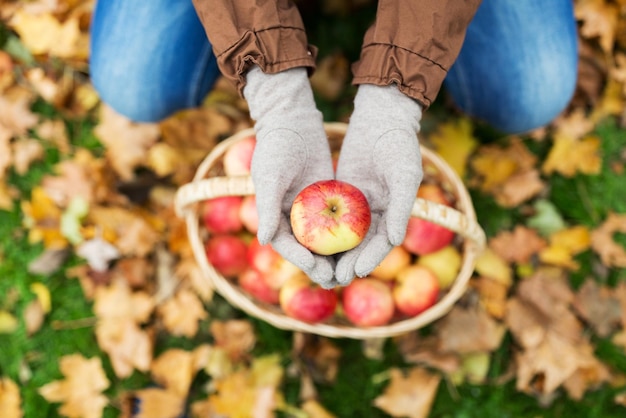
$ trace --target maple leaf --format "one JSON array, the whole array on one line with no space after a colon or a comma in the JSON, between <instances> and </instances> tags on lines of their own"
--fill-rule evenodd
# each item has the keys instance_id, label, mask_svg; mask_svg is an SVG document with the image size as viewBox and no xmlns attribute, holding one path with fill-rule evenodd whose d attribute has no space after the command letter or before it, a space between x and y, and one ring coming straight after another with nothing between
<instances>
[{"instance_id":1,"label":"maple leaf","mask_svg":"<svg viewBox=\"0 0 626 418\"><path fill-rule=\"evenodd\" d=\"M123 180L131 180L134 176L134 169L146 162L150 147L157 142L160 132L158 124L148 123L136 123L116 112L108 106L102 105L99 124L94 128L94 132L106 148L107 158L115 171Z\"/></svg>"},{"instance_id":2,"label":"maple leaf","mask_svg":"<svg viewBox=\"0 0 626 418\"><path fill-rule=\"evenodd\" d=\"M132 418L176 418L183 416L185 404L185 398L178 394L168 389L152 388L138 390L133 392L133 397L137 403L136 407L137 411L132 413ZM208 417L210 415L204 415Z\"/></svg>"},{"instance_id":3,"label":"maple leaf","mask_svg":"<svg viewBox=\"0 0 626 418\"><path fill-rule=\"evenodd\" d=\"M65 416L75 418L101 418L104 408L108 403L108 399L101 393L109 387L109 381L104 372L99 358L88 359L78 354L72 354L60 358L60 369L65 379L54 381L43 386L38 390L39 394L49 402L62 402L59 413Z\"/></svg>"},{"instance_id":4,"label":"maple leaf","mask_svg":"<svg viewBox=\"0 0 626 418\"><path fill-rule=\"evenodd\" d=\"M4 377L0 377L0 411L2 411L4 418L23 418L23 412L21 406L21 398L19 388L15 382L8 378Z\"/></svg>"},{"instance_id":5,"label":"maple leaf","mask_svg":"<svg viewBox=\"0 0 626 418\"><path fill-rule=\"evenodd\" d=\"M626 267L626 250L614 240L613 235L618 232L622 233L626 233L626 215L618 214L611 212L600 226L594 229L591 233L591 247L600 257L603 263L609 267Z\"/></svg>"},{"instance_id":6,"label":"maple leaf","mask_svg":"<svg viewBox=\"0 0 626 418\"><path fill-rule=\"evenodd\" d=\"M578 173L587 174L598 174L601 168L602 162L599 152L600 140L597 136L590 135L578 140L563 136L554 136L554 141L549 153L542 166L542 171L546 174L550 174L556 172L566 177L571 177Z\"/></svg>"},{"instance_id":7,"label":"maple leaf","mask_svg":"<svg viewBox=\"0 0 626 418\"><path fill-rule=\"evenodd\" d=\"M489 240L489 247L506 261L518 263L526 263L530 261L531 257L547 246L547 242L543 238L539 236L536 230L519 225L516 225L513 231L502 231Z\"/></svg>"},{"instance_id":8,"label":"maple leaf","mask_svg":"<svg viewBox=\"0 0 626 418\"><path fill-rule=\"evenodd\" d=\"M8 131L11 136L21 136L26 135L29 129L34 127L39 122L39 117L34 113L30 109L35 97L31 92L23 88L18 87L14 87L0 95L0 127L4 127ZM6 134L1 132L0 137Z\"/></svg>"},{"instance_id":9,"label":"maple leaf","mask_svg":"<svg viewBox=\"0 0 626 418\"><path fill-rule=\"evenodd\" d=\"M196 373L205 366L211 349L208 345L200 345L192 351L187 351L180 349L169 349L154 359L150 368L150 372L155 382L184 399L188 394L189 388Z\"/></svg>"},{"instance_id":10,"label":"maple leaf","mask_svg":"<svg viewBox=\"0 0 626 418\"><path fill-rule=\"evenodd\" d=\"M471 286L477 290L481 303L484 307L487 313L493 317L499 319L503 319L505 315L508 290L510 288L510 284L506 284L488 277L483 276L475 278L471 281Z\"/></svg>"},{"instance_id":11,"label":"maple leaf","mask_svg":"<svg viewBox=\"0 0 626 418\"><path fill-rule=\"evenodd\" d=\"M397 368L393 368L389 371L390 377L390 382L381 395L377 396L374 400L374 405L393 417L423 418L428 417L438 387L441 379L440 375L430 372L423 368L419 367L413 367L406 374Z\"/></svg>"},{"instance_id":12,"label":"maple leaf","mask_svg":"<svg viewBox=\"0 0 626 418\"><path fill-rule=\"evenodd\" d=\"M605 0L579 0L574 3L575 7L575 15L578 20L582 21L582 25L580 28L581 35L587 38L599 38L599 43L602 49L606 53L610 53L613 49L616 28L619 16L619 9L617 5L609 3Z\"/></svg>"},{"instance_id":13,"label":"maple leaf","mask_svg":"<svg viewBox=\"0 0 626 418\"><path fill-rule=\"evenodd\" d=\"M573 260L574 256L586 250L590 247L591 241L590 233L587 227L580 225L571 227L552 233L549 237L549 246L541 250L539 254L540 260L545 263L568 268L574 270L579 269L579 263Z\"/></svg>"},{"instance_id":14,"label":"maple leaf","mask_svg":"<svg viewBox=\"0 0 626 418\"><path fill-rule=\"evenodd\" d=\"M573 302L573 306L576 310L593 328L600 337L607 337L620 325L622 312L619 300L607 286L599 286L597 282L589 278L581 287L576 294L576 298Z\"/></svg>"},{"instance_id":15,"label":"maple leaf","mask_svg":"<svg viewBox=\"0 0 626 418\"><path fill-rule=\"evenodd\" d=\"M13 142L12 146L13 162L13 166L16 172L21 175L26 174L32 162L42 160L44 156L44 151L43 147L39 141L34 139L19 139Z\"/></svg>"},{"instance_id":16,"label":"maple leaf","mask_svg":"<svg viewBox=\"0 0 626 418\"><path fill-rule=\"evenodd\" d=\"M443 351L465 354L474 352L487 351L492 351L499 347L505 331L504 327L487 314L487 312L477 304L471 308L464 308L456 305L437 325L438 334L440 339L440 344L439 348Z\"/></svg>"},{"instance_id":17,"label":"maple leaf","mask_svg":"<svg viewBox=\"0 0 626 418\"><path fill-rule=\"evenodd\" d=\"M215 345L224 349L230 358L235 361L246 356L256 343L256 339L252 325L249 321L233 319L234 320L221 321L215 320L211 322L210 330L215 340Z\"/></svg>"},{"instance_id":18,"label":"maple leaf","mask_svg":"<svg viewBox=\"0 0 626 418\"><path fill-rule=\"evenodd\" d=\"M190 290L182 288L175 295L159 305L157 310L164 323L166 329L174 336L185 336L190 338L196 335L200 321L208 317L208 315L197 295Z\"/></svg>"},{"instance_id":19,"label":"maple leaf","mask_svg":"<svg viewBox=\"0 0 626 418\"><path fill-rule=\"evenodd\" d=\"M450 122L439 125L437 131L429 136L429 140L434 146L437 152L457 173L461 178L465 177L467 162L469 157L478 145L478 141L473 135L473 126L470 118L461 118L453 122Z\"/></svg>"},{"instance_id":20,"label":"maple leaf","mask_svg":"<svg viewBox=\"0 0 626 418\"><path fill-rule=\"evenodd\" d=\"M28 229L28 237L30 243L42 242L47 249L62 249L68 246L68 240L62 234L60 228L61 210L47 194L41 186L35 186L31 192L31 201L22 201L21 206L24 226Z\"/></svg>"}]
</instances>

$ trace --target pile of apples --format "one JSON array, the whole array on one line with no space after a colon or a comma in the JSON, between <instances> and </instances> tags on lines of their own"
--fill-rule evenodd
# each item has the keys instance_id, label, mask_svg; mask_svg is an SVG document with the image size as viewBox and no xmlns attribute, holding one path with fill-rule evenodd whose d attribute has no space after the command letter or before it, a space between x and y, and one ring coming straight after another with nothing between
<instances>
[{"instance_id":1,"label":"pile of apples","mask_svg":"<svg viewBox=\"0 0 626 418\"><path fill-rule=\"evenodd\" d=\"M208 233L205 245L207 259L215 270L238 286L243 291L257 301L279 307L288 316L310 323L329 321L352 324L359 327L381 326L418 315L434 305L455 281L462 263L462 258L455 241L455 233L443 227L416 217L410 218L404 243L394 248L368 277L354 279L348 286L325 289L314 283L296 266L285 259L269 245L261 245L257 239L258 221L254 195L220 197L204 201L201 213L201 221ZM296 200L301 205L328 206L327 219L318 219L301 207L292 211L292 224L294 231L303 230L315 238L314 242L300 242L312 251L323 254L325 248L334 247L329 241L333 235L342 237L353 247L364 238L369 226L369 209L354 189L338 187L318 187L315 194L304 189ZM225 152L222 160L224 175L229 176L248 175L256 138L252 136L234 143ZM418 191L418 197L452 207L453 202L441 186L426 179ZM367 215L355 216L355 212L364 208L368 211ZM338 200L345 206L343 212L335 210ZM330 229L332 234L323 235Z\"/></svg>"}]
</instances>

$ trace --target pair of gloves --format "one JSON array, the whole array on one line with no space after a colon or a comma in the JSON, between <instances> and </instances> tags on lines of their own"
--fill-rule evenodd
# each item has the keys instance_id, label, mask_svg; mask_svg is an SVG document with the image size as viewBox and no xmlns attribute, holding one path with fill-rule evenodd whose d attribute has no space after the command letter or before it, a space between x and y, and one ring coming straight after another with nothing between
<instances>
[{"instance_id":1,"label":"pair of gloves","mask_svg":"<svg viewBox=\"0 0 626 418\"><path fill-rule=\"evenodd\" d=\"M257 143L252 161L251 174L255 188L259 225L257 236L261 244L269 243L285 258L300 268L315 282L326 288L348 284L357 276L362 277L370 273L383 259L393 247L402 243L410 214L422 176L421 158L417 134L421 117L421 107L416 101L401 93L394 84L384 87L365 84L359 86L347 132L343 140L336 173L334 173L328 141L323 126L322 114L317 110L305 67L295 68L274 74L264 74L257 65L248 71L243 93L255 124ZM291 232L290 221L291 204L299 191L313 182L334 178L353 184L365 194L371 209L372 221L366 237L356 248L335 256L321 256L312 253L298 242Z\"/></svg>"}]
</instances>

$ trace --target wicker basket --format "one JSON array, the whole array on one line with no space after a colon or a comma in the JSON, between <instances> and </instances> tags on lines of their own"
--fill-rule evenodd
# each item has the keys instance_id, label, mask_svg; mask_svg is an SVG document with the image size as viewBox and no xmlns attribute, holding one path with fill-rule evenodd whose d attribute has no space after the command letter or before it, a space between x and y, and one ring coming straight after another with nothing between
<instances>
[{"instance_id":1,"label":"wicker basket","mask_svg":"<svg viewBox=\"0 0 626 418\"><path fill-rule=\"evenodd\" d=\"M426 147L421 147L425 180L437 182L454 197L455 209L417 198L412 209L412 215L434 222L456 232L461 246L462 264L456 280L436 304L417 316L382 326L364 328L356 327L345 320L337 319L330 322L311 324L286 316L279 307L258 301L249 296L234 283L217 272L207 259L204 247L207 232L202 228L199 213L199 203L207 199L224 196L242 196L254 194L254 188L250 176L225 177L220 159L228 147L234 143L255 134L253 129L246 129L219 143L199 166L193 180L178 190L175 202L177 214L185 219L189 238L196 259L202 271L218 293L234 306L278 328L338 338L371 339L390 337L421 328L446 314L463 294L474 269L475 260L485 246L485 234L477 222L470 196L457 174L438 156ZM347 125L342 123L327 123L325 127L331 147L335 152L339 150Z\"/></svg>"}]
</instances>

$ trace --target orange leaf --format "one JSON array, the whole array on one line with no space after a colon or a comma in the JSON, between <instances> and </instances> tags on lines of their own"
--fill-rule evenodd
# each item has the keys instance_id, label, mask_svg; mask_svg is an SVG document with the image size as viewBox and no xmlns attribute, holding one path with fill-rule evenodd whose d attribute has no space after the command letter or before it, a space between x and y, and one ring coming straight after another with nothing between
<instances>
[{"instance_id":1,"label":"orange leaf","mask_svg":"<svg viewBox=\"0 0 626 418\"><path fill-rule=\"evenodd\" d=\"M153 362L150 368L151 375L157 383L178 396L184 398L188 395L188 391L192 381L197 371L204 367L205 359L208 358L210 347L207 345L201 345L191 352L180 349L170 349L161 354Z\"/></svg>"},{"instance_id":2,"label":"orange leaf","mask_svg":"<svg viewBox=\"0 0 626 418\"><path fill-rule=\"evenodd\" d=\"M138 390L133 393L134 397L138 402L138 411L132 414L132 418L151 418L178 417L182 415L184 411L185 402L185 398L171 390L154 388L149 388Z\"/></svg>"},{"instance_id":3,"label":"orange leaf","mask_svg":"<svg viewBox=\"0 0 626 418\"><path fill-rule=\"evenodd\" d=\"M383 393L374 399L374 405L393 417L424 418L428 416L432 406L441 378L438 374L432 373L421 367L415 367L409 370L407 374L396 368L390 370L391 381Z\"/></svg>"},{"instance_id":4,"label":"orange leaf","mask_svg":"<svg viewBox=\"0 0 626 418\"><path fill-rule=\"evenodd\" d=\"M592 231L591 236L591 245L593 249L600 257L603 263L609 267L626 267L626 250L613 239L613 235L618 232L622 233L626 233L626 215L620 214L610 213L603 223L597 228Z\"/></svg>"},{"instance_id":5,"label":"orange leaf","mask_svg":"<svg viewBox=\"0 0 626 418\"><path fill-rule=\"evenodd\" d=\"M182 289L177 292L175 296L167 300L158 307L158 312L162 319L166 329L174 336L185 336L190 338L196 335L200 321L208 317L207 313L197 295L190 290L186 289Z\"/></svg>"},{"instance_id":6,"label":"orange leaf","mask_svg":"<svg viewBox=\"0 0 626 418\"><path fill-rule=\"evenodd\" d=\"M211 322L210 330L215 340L215 345L224 349L228 354L231 359L236 360L245 356L255 346L256 339L252 325L248 320L233 320L221 321L215 320Z\"/></svg>"},{"instance_id":7,"label":"orange leaf","mask_svg":"<svg viewBox=\"0 0 626 418\"><path fill-rule=\"evenodd\" d=\"M49 402L62 402L62 406L58 409L60 414L68 417L95 418L101 418L104 408L108 403L107 398L101 393L109 387L109 381L104 372L99 358L87 359L78 354L63 356L60 361L60 369L65 379L54 381L43 386L37 392Z\"/></svg>"},{"instance_id":8,"label":"orange leaf","mask_svg":"<svg viewBox=\"0 0 626 418\"><path fill-rule=\"evenodd\" d=\"M529 262L532 256L536 254L547 246L547 242L539 236L536 230L519 225L517 225L513 231L501 231L496 236L489 240L489 247L508 262L525 263Z\"/></svg>"},{"instance_id":9,"label":"orange leaf","mask_svg":"<svg viewBox=\"0 0 626 418\"><path fill-rule=\"evenodd\" d=\"M0 380L0 411L2 411L4 418L23 418L23 412L21 406L21 398L19 388L16 383L6 377L2 377Z\"/></svg>"},{"instance_id":10,"label":"orange leaf","mask_svg":"<svg viewBox=\"0 0 626 418\"><path fill-rule=\"evenodd\" d=\"M550 174L557 172L567 177L571 177L578 173L587 174L599 174L602 163L599 153L600 140L598 137L590 135L578 140L572 139L568 137L555 135L552 147L542 167L543 173Z\"/></svg>"}]
</instances>

